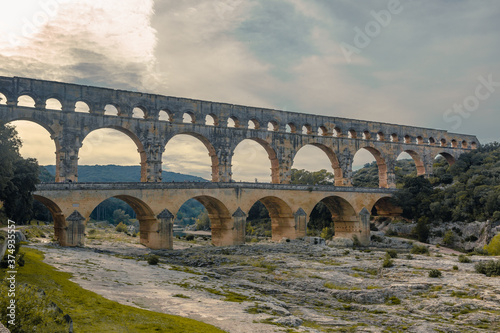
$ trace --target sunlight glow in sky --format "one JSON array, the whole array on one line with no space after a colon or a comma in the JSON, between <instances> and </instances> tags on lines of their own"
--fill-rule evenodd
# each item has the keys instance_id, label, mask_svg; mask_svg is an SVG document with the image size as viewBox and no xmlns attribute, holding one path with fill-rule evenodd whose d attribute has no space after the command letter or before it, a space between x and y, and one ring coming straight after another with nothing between
<instances>
[{"instance_id":1,"label":"sunlight glow in sky","mask_svg":"<svg viewBox=\"0 0 500 333\"><path fill-rule=\"evenodd\" d=\"M491 75L494 82L500 82L500 22L500 2L493 0L444 1L401 0L398 13L391 15L390 21L360 46L358 32L375 20L373 12L387 11L389 0L373 0L360 3L347 0L330 1L314 0L187 0L183 1L165 0L25 0L3 4L0 25L0 75L29 77L124 89L301 112L446 129L453 132L476 134L482 142L498 140L497 125L500 121L500 84L493 85L494 91L472 111L460 114L452 109L474 93L480 78ZM107 164L138 165L138 150L129 138L110 129L90 134L81 150L79 164ZM165 170L194 174L210 179L211 169L207 149L194 138L178 137L167 148L163 161ZM22 155L37 157L42 164L55 164L54 145L47 132L31 124L18 127L24 143ZM270 179L270 164L264 149L256 146L251 154L234 154L235 180ZM294 167L315 170L331 167L326 155L312 147L299 152ZM356 154L354 169L374 159L367 151ZM358 50L347 60L341 45L351 44Z\"/></svg>"}]
</instances>

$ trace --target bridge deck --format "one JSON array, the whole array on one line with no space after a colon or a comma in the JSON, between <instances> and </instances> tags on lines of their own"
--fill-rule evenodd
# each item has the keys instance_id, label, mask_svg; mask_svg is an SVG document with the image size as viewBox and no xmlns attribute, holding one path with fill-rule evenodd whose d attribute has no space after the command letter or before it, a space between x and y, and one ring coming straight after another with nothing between
<instances>
[{"instance_id":1,"label":"bridge deck","mask_svg":"<svg viewBox=\"0 0 500 333\"><path fill-rule=\"evenodd\" d=\"M397 189L379 188L349 187L344 186L322 185L307 185L285 184L260 183L242 182L148 182L81 182L69 183L42 183L37 185L37 191L84 190L116 190L147 189L149 190L158 189L233 189L237 188L242 189L290 190L303 191L343 192L364 193L381 193L390 194L394 193Z\"/></svg>"}]
</instances>

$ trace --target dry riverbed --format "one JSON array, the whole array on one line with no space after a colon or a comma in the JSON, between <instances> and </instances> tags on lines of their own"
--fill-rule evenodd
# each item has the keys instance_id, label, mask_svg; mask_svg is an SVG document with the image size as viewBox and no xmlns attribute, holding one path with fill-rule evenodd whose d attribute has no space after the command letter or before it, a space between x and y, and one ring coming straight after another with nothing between
<instances>
[{"instance_id":1,"label":"dry riverbed","mask_svg":"<svg viewBox=\"0 0 500 333\"><path fill-rule=\"evenodd\" d=\"M63 271L73 273L73 280L85 288L117 302L150 310L183 316L209 323L229 332L401 332L500 332L500 277L488 277L474 272L474 264L492 257L472 256L472 263L459 263L457 255L435 247L429 255L409 255L405 241L393 240L394 244L401 247L390 268L382 268L385 249L353 249L333 248L299 240L280 243L263 242L239 246L218 248L209 245L208 241L189 242L176 240L173 251L152 251L138 244L138 239L124 235L109 237L112 233L107 237L90 237L85 248L63 248L42 242L31 244L46 253L46 262ZM161 258L158 266L149 265L146 260L148 254L156 254ZM439 278L430 278L428 272L437 268L443 275Z\"/></svg>"}]
</instances>

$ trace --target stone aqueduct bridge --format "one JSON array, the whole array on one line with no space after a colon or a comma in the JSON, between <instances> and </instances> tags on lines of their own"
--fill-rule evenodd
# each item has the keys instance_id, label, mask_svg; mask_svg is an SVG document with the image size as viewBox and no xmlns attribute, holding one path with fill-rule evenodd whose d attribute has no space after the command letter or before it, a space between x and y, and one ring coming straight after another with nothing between
<instances>
[{"instance_id":1,"label":"stone aqueduct bridge","mask_svg":"<svg viewBox=\"0 0 500 333\"><path fill-rule=\"evenodd\" d=\"M104 199L114 196L126 201L135 209L141 224L141 241L152 248L171 247L171 216L186 199L195 198L207 207L212 224L214 240L217 245L239 243L244 229L239 224L254 202L260 199L270 211L273 227L273 238L296 237L304 234L306 219L316 203L323 201L329 207L336 223L336 235L358 234L365 241L368 228L363 222L363 213L378 205L381 210L388 210L385 198L395 186L395 163L401 153L406 152L414 159L419 175L431 175L434 157L442 154L451 164L461 154L480 144L475 136L451 133L441 130L258 108L142 93L15 77L0 77L0 92L5 98L0 101L0 121L7 123L18 120L28 120L43 126L50 134L55 143L56 184L41 184L36 193L36 198L47 205L55 218L57 235L62 245L76 245L83 241L84 226L93 208ZM78 154L84 140L90 132L103 128L117 129L130 137L136 143L141 159L141 184L78 184ZM178 134L187 134L199 139L206 147L212 163L212 183L191 185L169 185L161 183L162 154L169 140ZM298 150L307 145L317 146L326 154L331 162L335 177L335 187L311 188L290 185L292 162ZM270 161L272 184L232 184L231 160L236 146L245 139L254 140L266 150ZM352 163L355 153L364 147L377 160L381 190L352 189ZM33 107L19 106L18 102L21 96L30 96L34 102ZM56 99L61 104L60 110L47 109L47 101ZM89 112L76 112L76 104L86 103ZM114 106L119 114L110 116L106 110L108 105ZM184 122L186 113L191 122Z\"/></svg>"}]
</instances>

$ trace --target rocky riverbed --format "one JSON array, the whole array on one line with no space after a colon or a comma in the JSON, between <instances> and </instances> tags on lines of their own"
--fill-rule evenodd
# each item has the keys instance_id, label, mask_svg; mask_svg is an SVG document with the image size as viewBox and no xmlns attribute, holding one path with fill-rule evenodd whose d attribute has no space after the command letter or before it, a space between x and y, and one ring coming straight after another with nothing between
<instances>
[{"instance_id":1,"label":"rocky riverbed","mask_svg":"<svg viewBox=\"0 0 500 333\"><path fill-rule=\"evenodd\" d=\"M63 248L45 243L36 243L32 245L46 253L46 262L62 270L73 274L73 280L82 286L114 301L147 309L191 318L215 325L229 332L395 332L500 332L500 277L487 277L474 271L474 264L494 257L470 256L472 263L459 263L457 253L444 248L432 248L429 255L409 254L410 242L387 237L383 243L397 249L397 257L392 259L393 267L382 268L386 249L377 248L351 249L330 247L316 239L284 241L280 243L263 242L231 247L214 247L199 239L193 242L176 240L173 251L152 251L138 244L130 237L131 241L89 240L85 248ZM147 259L152 253L159 256L159 265L149 265ZM437 278L428 277L431 269L438 269L443 276Z\"/></svg>"}]
</instances>

